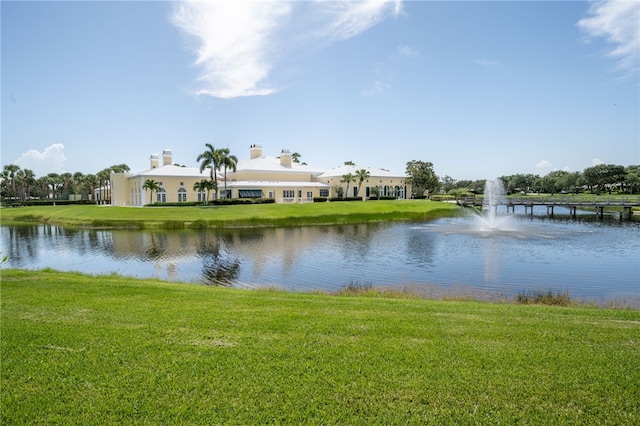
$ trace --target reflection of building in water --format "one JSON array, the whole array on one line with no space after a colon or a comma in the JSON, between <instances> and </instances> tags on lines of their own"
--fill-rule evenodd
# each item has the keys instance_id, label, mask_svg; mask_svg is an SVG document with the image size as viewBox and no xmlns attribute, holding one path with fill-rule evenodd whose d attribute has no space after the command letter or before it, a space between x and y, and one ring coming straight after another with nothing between
<instances>
[{"instance_id":1,"label":"reflection of building in water","mask_svg":"<svg viewBox=\"0 0 640 426\"><path fill-rule=\"evenodd\" d=\"M218 174L218 187L221 198L269 198L278 203L295 203L312 202L315 197L359 196L369 198L377 195L404 198L412 192L404 174L391 172L385 169L357 166L349 161L344 165L327 171L299 162L289 150L283 149L278 157L263 155L262 147L258 145L251 145L248 159L237 161L235 172L227 169L226 176L222 170ZM110 183L112 205L127 206L142 206L148 203L161 202L187 202L206 201L207 191L194 189L194 184L210 178L208 169L200 172L199 167L183 167L174 164L172 150L164 149L161 166L159 154L150 155L150 169L139 173L112 173ZM370 175L360 185L355 176L357 171L364 169ZM152 193L145 185L146 180L155 180L161 189ZM353 181L346 183L344 175L353 175Z\"/></svg>"},{"instance_id":2,"label":"reflection of building in water","mask_svg":"<svg viewBox=\"0 0 640 426\"><path fill-rule=\"evenodd\" d=\"M111 231L110 247L105 249L118 259L134 258L156 262L156 268L167 269L167 274L171 277L177 265L189 259L199 258L207 268L208 275L215 275L223 272L214 270L217 265L233 272L236 262L240 262L238 267L248 276L261 276L266 268L274 264L281 264L285 274L292 271L303 257L312 256L321 240L331 239L338 234L340 243L335 249L344 251L345 262L369 249L375 225L348 225L340 227L308 227L253 229L219 230L141 231Z\"/></svg>"}]
</instances>

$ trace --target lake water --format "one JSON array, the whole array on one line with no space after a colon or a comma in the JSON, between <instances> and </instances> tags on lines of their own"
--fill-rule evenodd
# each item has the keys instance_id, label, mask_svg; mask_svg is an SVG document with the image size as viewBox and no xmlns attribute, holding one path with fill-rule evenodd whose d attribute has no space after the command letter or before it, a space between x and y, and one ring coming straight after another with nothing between
<instances>
[{"instance_id":1,"label":"lake water","mask_svg":"<svg viewBox=\"0 0 640 426\"><path fill-rule=\"evenodd\" d=\"M49 225L1 227L0 251L9 258L4 267L30 269L50 268L94 274L118 273L126 276L250 288L273 286L292 291L334 291L351 284L406 288L432 295L453 294L492 299L511 298L523 290L568 291L574 299L605 303L612 300L640 308L640 224L636 221L550 219L543 215L509 215L507 225L498 229L484 230L473 217L443 219L421 223L388 223L336 226L225 230L134 231L116 230L75 230Z\"/></svg>"}]
</instances>

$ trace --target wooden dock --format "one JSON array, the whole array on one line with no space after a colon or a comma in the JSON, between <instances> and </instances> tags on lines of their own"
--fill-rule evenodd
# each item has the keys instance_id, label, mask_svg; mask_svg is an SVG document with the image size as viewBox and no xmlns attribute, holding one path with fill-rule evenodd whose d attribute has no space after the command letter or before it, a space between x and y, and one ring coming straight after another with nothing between
<instances>
[{"instance_id":1,"label":"wooden dock","mask_svg":"<svg viewBox=\"0 0 640 426\"><path fill-rule=\"evenodd\" d=\"M561 207L568 208L570 216L575 217L578 209L589 210L594 210L596 214L599 218L604 218L605 210L614 208L618 210L622 208L625 214L621 215L631 219L633 214L633 207L640 208L640 197L634 198L629 198L605 200L597 200L573 199L569 197L543 199L523 198L506 198L500 203L495 206L496 210L501 206L506 206L507 211L515 212L516 207L523 207L526 215L528 213L532 215L534 207L539 206L546 207L547 215L554 216L554 207ZM465 207L471 207L482 208L483 204L483 198L479 197L468 197L463 199L458 199L458 204Z\"/></svg>"}]
</instances>

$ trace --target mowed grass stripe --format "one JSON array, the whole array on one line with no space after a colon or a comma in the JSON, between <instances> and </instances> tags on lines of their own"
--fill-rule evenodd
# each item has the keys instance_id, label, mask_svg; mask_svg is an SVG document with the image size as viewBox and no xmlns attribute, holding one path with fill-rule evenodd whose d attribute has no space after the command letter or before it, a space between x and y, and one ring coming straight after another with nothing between
<instances>
[{"instance_id":1,"label":"mowed grass stripe","mask_svg":"<svg viewBox=\"0 0 640 426\"><path fill-rule=\"evenodd\" d=\"M629 424L640 424L640 315L638 311L572 307L530 306L459 301L441 301L236 290L107 276L92 277L73 273L4 270L1 277L2 325L2 424L266 424Z\"/></svg>"}]
</instances>

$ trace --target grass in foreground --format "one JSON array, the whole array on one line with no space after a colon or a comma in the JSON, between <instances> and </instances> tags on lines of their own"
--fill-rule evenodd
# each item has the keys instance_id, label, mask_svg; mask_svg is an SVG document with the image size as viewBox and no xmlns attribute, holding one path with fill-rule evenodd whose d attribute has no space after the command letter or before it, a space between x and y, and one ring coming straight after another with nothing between
<instances>
[{"instance_id":1,"label":"grass in foreground","mask_svg":"<svg viewBox=\"0 0 640 426\"><path fill-rule=\"evenodd\" d=\"M264 204L197 207L164 207L142 208L88 205L21 207L0 209L2 223L7 225L25 223L48 223L66 226L103 228L195 228L270 226L293 226L323 224L361 223L388 220L425 220L462 214L462 210L454 204L419 200L380 200L382 201L291 204Z\"/></svg>"},{"instance_id":2,"label":"grass in foreground","mask_svg":"<svg viewBox=\"0 0 640 426\"><path fill-rule=\"evenodd\" d=\"M2 424L266 424L592 424L631 425L640 424L640 311L557 307L472 302L332 296L271 291L248 291L131 279L115 276L93 277L72 273L2 270L2 371Z\"/></svg>"}]
</instances>

